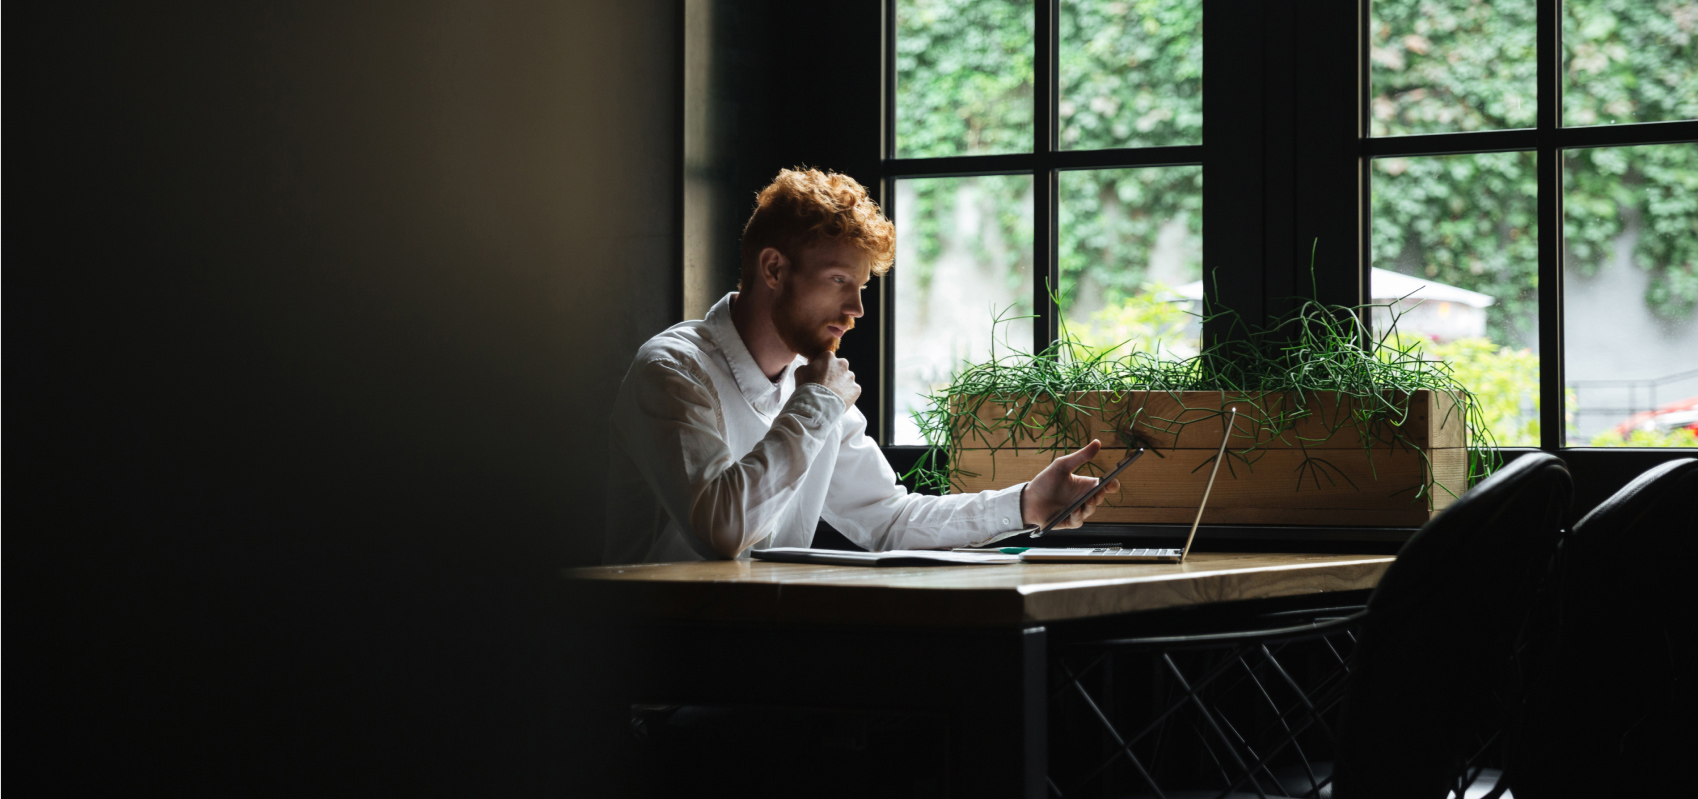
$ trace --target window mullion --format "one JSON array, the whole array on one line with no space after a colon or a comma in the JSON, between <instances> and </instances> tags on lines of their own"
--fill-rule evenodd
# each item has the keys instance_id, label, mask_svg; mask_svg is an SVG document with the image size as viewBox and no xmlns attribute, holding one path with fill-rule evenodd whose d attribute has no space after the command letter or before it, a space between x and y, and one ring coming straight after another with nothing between
<instances>
[{"instance_id":1,"label":"window mullion","mask_svg":"<svg viewBox=\"0 0 1698 799\"><path fill-rule=\"evenodd\" d=\"M1202 344L1205 348L1237 337L1264 324L1266 251L1265 212L1266 161L1263 154L1266 99L1262 71L1266 56L1263 41L1267 17L1264 5L1223 0L1204 0L1203 25L1209 43L1203 50L1203 70L1208 82L1203 97L1204 182L1202 204L1205 314Z\"/></svg>"},{"instance_id":2,"label":"window mullion","mask_svg":"<svg viewBox=\"0 0 1698 799\"><path fill-rule=\"evenodd\" d=\"M883 174L880 181L881 206L888 219L895 220L895 180L889 173L889 165L896 155L896 110L897 68L896 64L897 18L896 0L885 0L882 4L882 73L883 94L881 107L882 117L880 150ZM895 359L893 349L895 338L894 304L895 280L881 277L876 283L879 309L879 407L874 434L875 440L886 446L894 443L894 428Z\"/></svg>"},{"instance_id":3,"label":"window mullion","mask_svg":"<svg viewBox=\"0 0 1698 799\"><path fill-rule=\"evenodd\" d=\"M1034 40L1035 46L1033 108L1034 133L1033 150L1037 162L1034 174L1033 307L1037 317L1033 326L1034 352L1040 352L1057 338L1059 310L1051 297L1058 286L1057 183L1053 160L1057 148L1058 44L1059 0L1036 0Z\"/></svg>"},{"instance_id":4,"label":"window mullion","mask_svg":"<svg viewBox=\"0 0 1698 799\"><path fill-rule=\"evenodd\" d=\"M1557 146L1557 131L1561 118L1561 0L1540 0L1537 11L1537 144L1539 241L1538 252L1538 293L1540 364L1540 444L1544 450L1557 450L1566 445L1562 308L1563 209L1562 152Z\"/></svg>"},{"instance_id":5,"label":"window mullion","mask_svg":"<svg viewBox=\"0 0 1698 799\"><path fill-rule=\"evenodd\" d=\"M1369 145L1371 129L1370 112L1372 95L1370 54L1371 0L1360 0L1357 4L1357 61L1357 84L1356 135L1365 152L1356 159L1357 176L1358 250L1354 304L1361 308L1360 314L1364 335L1372 335L1371 310L1365 307L1372 299L1372 203L1371 160L1366 154Z\"/></svg>"}]
</instances>

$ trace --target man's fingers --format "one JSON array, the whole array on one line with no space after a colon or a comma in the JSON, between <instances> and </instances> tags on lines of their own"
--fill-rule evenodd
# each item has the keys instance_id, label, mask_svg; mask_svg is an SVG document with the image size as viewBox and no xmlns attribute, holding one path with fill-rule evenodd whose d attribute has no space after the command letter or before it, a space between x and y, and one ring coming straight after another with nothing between
<instances>
[{"instance_id":1,"label":"man's fingers","mask_svg":"<svg viewBox=\"0 0 1698 799\"><path fill-rule=\"evenodd\" d=\"M1101 441L1094 439L1079 450L1057 459L1067 471L1071 472L1095 456L1101 448Z\"/></svg>"},{"instance_id":2,"label":"man's fingers","mask_svg":"<svg viewBox=\"0 0 1698 799\"><path fill-rule=\"evenodd\" d=\"M810 382L821 382L830 375L832 353L828 351L810 357L803 366L797 368L796 376L799 381Z\"/></svg>"},{"instance_id":3,"label":"man's fingers","mask_svg":"<svg viewBox=\"0 0 1698 799\"><path fill-rule=\"evenodd\" d=\"M1100 484L1100 479L1081 475L1073 475L1070 487L1071 492L1069 499L1080 492L1094 488ZM1093 501L1098 501L1107 494L1118 492L1121 484L1117 478L1110 481L1104 489L1093 496Z\"/></svg>"},{"instance_id":4,"label":"man's fingers","mask_svg":"<svg viewBox=\"0 0 1698 799\"><path fill-rule=\"evenodd\" d=\"M1068 486L1069 498L1074 494L1070 492L1085 491L1098 485L1098 479L1071 473L1093 458L1102 448L1101 440L1093 440L1082 448L1054 460L1051 466L1063 469L1063 476L1059 477L1059 482L1049 484L1053 486ZM1090 516L1096 506L1105 501L1109 492L1118 490L1120 484L1118 479L1111 481L1100 491L1080 507L1076 509L1063 521L1057 524L1057 528L1068 529L1081 527L1084 520Z\"/></svg>"}]
</instances>

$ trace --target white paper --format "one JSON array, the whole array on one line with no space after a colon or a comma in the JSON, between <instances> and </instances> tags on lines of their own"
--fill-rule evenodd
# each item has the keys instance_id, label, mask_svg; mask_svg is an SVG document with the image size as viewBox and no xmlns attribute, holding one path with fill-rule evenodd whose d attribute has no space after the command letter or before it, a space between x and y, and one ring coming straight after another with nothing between
<instances>
[{"instance_id":1,"label":"white paper","mask_svg":"<svg viewBox=\"0 0 1698 799\"><path fill-rule=\"evenodd\" d=\"M1000 563L1016 563L1020 561L1019 555L1004 554L999 552L974 553L932 550L895 550L876 553L881 556L912 557L959 563L995 564Z\"/></svg>"}]
</instances>

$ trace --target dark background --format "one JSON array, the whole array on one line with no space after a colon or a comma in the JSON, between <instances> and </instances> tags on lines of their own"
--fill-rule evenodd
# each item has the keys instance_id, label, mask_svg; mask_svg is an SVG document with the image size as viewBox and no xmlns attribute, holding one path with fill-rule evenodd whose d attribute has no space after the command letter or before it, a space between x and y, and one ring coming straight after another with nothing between
<instances>
[{"instance_id":1,"label":"dark background","mask_svg":"<svg viewBox=\"0 0 1698 799\"><path fill-rule=\"evenodd\" d=\"M757 191L781 166L808 163L878 179L878 3L681 2L677 0L362 0L355 3L72 2L8 8L5 30L5 787L43 795L89 795L93 790L224 795L372 794L539 795L602 787L604 746L580 721L593 684L573 614L554 602L560 568L599 563L605 518L603 468L610 397L640 342L684 317L686 283L716 298L735 284L736 235ZM690 198L725 250L686 247L685 175L709 178ZM684 52L699 69L685 87Z\"/></svg>"},{"instance_id":2,"label":"dark background","mask_svg":"<svg viewBox=\"0 0 1698 799\"><path fill-rule=\"evenodd\" d=\"M604 522L603 467L610 396L640 342L681 318L682 4L673 0L359 2L55 3L8 7L5 30L5 787L40 795L89 795L97 789L182 794L555 794L584 786L593 770L576 716L581 656L549 591L561 567L599 562ZM820 24L744 2L741 19L808 27L810 38L696 42L729 72L766 69L833 41ZM719 151L789 139L803 111L753 89ZM778 148L761 165L736 161L723 186L743 209L780 164L833 161L825 135L818 151ZM871 95L877 113L877 6L863 3ZM876 115L866 158L859 168L877 169ZM828 86L837 65L813 73Z\"/></svg>"}]
</instances>

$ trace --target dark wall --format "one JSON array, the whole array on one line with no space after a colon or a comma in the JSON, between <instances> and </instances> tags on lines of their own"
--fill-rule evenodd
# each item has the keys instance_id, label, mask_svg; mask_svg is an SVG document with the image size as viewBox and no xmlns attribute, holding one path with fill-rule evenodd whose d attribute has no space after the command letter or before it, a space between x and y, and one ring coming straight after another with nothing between
<instances>
[{"instance_id":1,"label":"dark wall","mask_svg":"<svg viewBox=\"0 0 1698 799\"><path fill-rule=\"evenodd\" d=\"M672 0L589 0L573 3L362 0L308 3L58 3L6 9L4 245L6 788L79 796L98 788L167 789L176 794L410 793L508 795L555 792L573 785L572 707L561 694L576 660L547 596L559 567L599 560L607 403L638 344L676 319L681 303L678 258L680 5Z\"/></svg>"},{"instance_id":2,"label":"dark wall","mask_svg":"<svg viewBox=\"0 0 1698 799\"><path fill-rule=\"evenodd\" d=\"M879 197L880 183L882 17L880 0L844 0L828 3L800 3L787 0L688 0L685 53L690 69L684 81L686 190L684 197L686 315L696 319L737 283L739 235L754 207L755 195L785 167L809 166L849 174ZM857 404L872 424L878 425L880 300L883 279L876 277L864 296L868 314L844 340L839 355L848 358L864 390Z\"/></svg>"}]
</instances>

